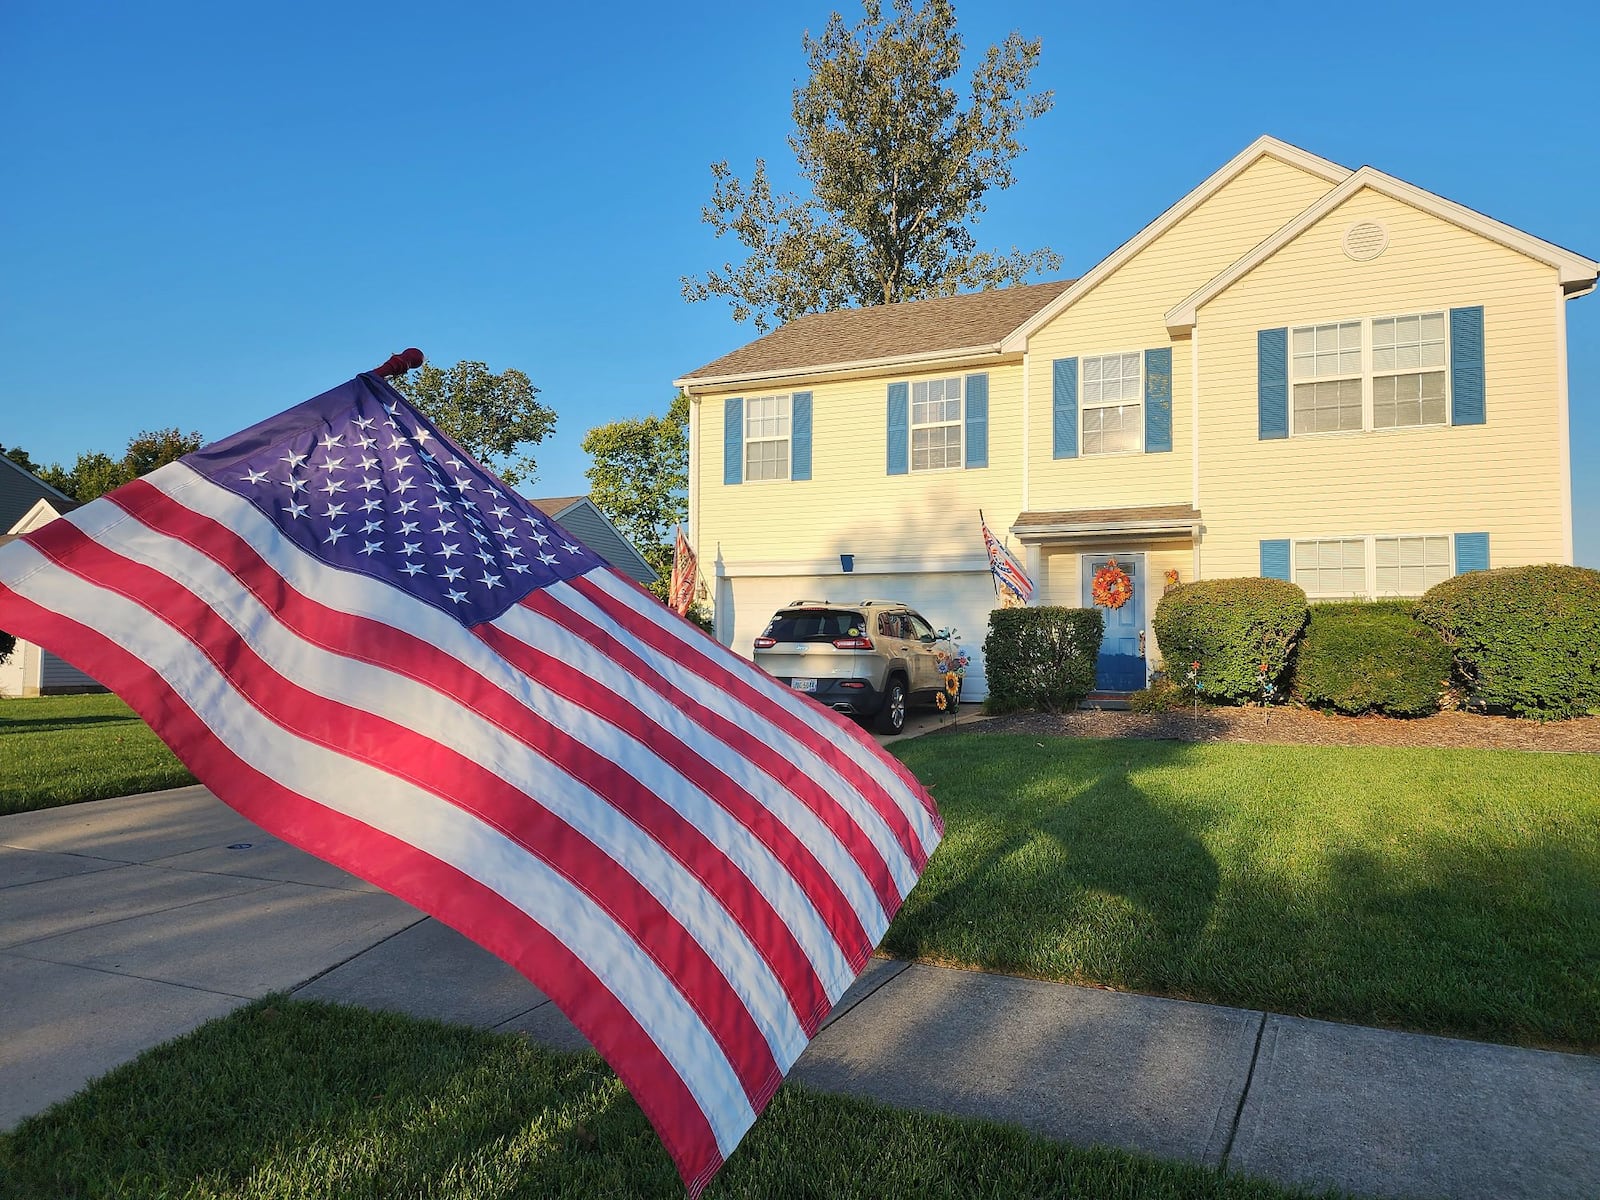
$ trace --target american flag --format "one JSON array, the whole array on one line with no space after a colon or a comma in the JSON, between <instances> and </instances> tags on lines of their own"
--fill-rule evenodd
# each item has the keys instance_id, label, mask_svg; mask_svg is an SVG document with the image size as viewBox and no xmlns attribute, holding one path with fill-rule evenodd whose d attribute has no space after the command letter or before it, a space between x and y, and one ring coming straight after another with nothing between
<instances>
[{"instance_id":1,"label":"american flag","mask_svg":"<svg viewBox=\"0 0 1600 1200\"><path fill-rule=\"evenodd\" d=\"M694 601L698 577L697 556L679 527L676 531L673 564L670 578L668 604L673 610L681 615L686 615Z\"/></svg>"},{"instance_id":2,"label":"american flag","mask_svg":"<svg viewBox=\"0 0 1600 1200\"><path fill-rule=\"evenodd\" d=\"M994 536L980 512L980 521L987 554L998 591L1002 589L1019 603L1026 604L1033 595L1034 585L1020 562Z\"/></svg>"},{"instance_id":3,"label":"american flag","mask_svg":"<svg viewBox=\"0 0 1600 1200\"><path fill-rule=\"evenodd\" d=\"M942 836L935 805L909 772L854 726L782 686L681 620L475 463L381 378L368 374L138 480L0 549L0 626L64 656L124 697L215 794L266 830L366 879L450 924L514 966L555 1001L630 1087L695 1196L730 1154L877 943Z\"/></svg>"}]
</instances>

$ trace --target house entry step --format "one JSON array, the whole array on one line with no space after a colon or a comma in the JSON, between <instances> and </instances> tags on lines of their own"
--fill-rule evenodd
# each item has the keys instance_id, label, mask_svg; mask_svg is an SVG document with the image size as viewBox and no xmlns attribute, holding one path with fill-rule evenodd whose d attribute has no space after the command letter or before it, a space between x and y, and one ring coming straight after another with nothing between
<instances>
[{"instance_id":1,"label":"house entry step","mask_svg":"<svg viewBox=\"0 0 1600 1200\"><path fill-rule=\"evenodd\" d=\"M1090 693L1081 701L1080 706L1086 708L1090 707L1111 710L1126 710L1130 708L1130 698L1132 693L1128 691L1095 691Z\"/></svg>"}]
</instances>

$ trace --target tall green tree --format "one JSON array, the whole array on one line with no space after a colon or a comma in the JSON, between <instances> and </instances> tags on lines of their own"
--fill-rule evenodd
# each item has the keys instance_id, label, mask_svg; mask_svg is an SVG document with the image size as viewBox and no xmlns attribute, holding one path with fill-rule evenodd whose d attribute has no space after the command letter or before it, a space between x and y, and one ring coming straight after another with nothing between
<instances>
[{"instance_id":1,"label":"tall green tree","mask_svg":"<svg viewBox=\"0 0 1600 1200\"><path fill-rule=\"evenodd\" d=\"M81 452L70 470L55 463L36 472L42 480L80 502L87 502L200 448L204 440L198 431L186 433L175 427L149 431L142 431L130 439L122 455L117 458L103 451Z\"/></svg>"},{"instance_id":2,"label":"tall green tree","mask_svg":"<svg viewBox=\"0 0 1600 1200\"><path fill-rule=\"evenodd\" d=\"M679 392L664 417L652 416L620 421L590 429L581 446L594 463L587 471L593 502L627 537L661 578L652 590L664 600L672 566L675 526L687 519L689 396Z\"/></svg>"},{"instance_id":3,"label":"tall green tree","mask_svg":"<svg viewBox=\"0 0 1600 1200\"><path fill-rule=\"evenodd\" d=\"M26 450L20 447L7 448L0 444L0 453L17 465L28 472L36 474L43 469L41 465L35 462Z\"/></svg>"},{"instance_id":4,"label":"tall green tree","mask_svg":"<svg viewBox=\"0 0 1600 1200\"><path fill-rule=\"evenodd\" d=\"M446 370L427 364L394 381L397 389L472 455L511 485L533 481L538 471L532 447L542 442L554 429L557 413L537 399L539 391L522 371L511 369L492 374L483 362L462 360Z\"/></svg>"},{"instance_id":5,"label":"tall green tree","mask_svg":"<svg viewBox=\"0 0 1600 1200\"><path fill-rule=\"evenodd\" d=\"M713 164L714 195L701 214L719 237L732 236L748 251L742 263L681 280L684 296L691 302L726 296L738 321L752 318L761 331L803 314L856 305L874 305L1002 286L1060 266L1060 257L1048 249L1003 253L979 249L972 228L985 210L984 195L1013 185L1012 163L1023 151L1020 128L1052 107L1053 92L1028 90L1042 45L1013 31L1001 44L989 47L969 78L965 106L955 86L964 47L949 0L894 0L888 16L879 0L864 0L864 19L851 29L835 11L820 37L804 36L810 80L793 93L793 130L788 141L810 195L774 194L763 158L747 185L722 161Z\"/></svg>"}]
</instances>

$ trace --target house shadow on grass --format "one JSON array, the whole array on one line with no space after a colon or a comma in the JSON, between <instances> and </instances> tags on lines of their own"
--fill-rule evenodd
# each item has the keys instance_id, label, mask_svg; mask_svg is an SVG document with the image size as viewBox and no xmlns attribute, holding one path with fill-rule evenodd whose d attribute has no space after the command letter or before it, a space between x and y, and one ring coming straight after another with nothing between
<instances>
[{"instance_id":1,"label":"house shadow on grass","mask_svg":"<svg viewBox=\"0 0 1600 1200\"><path fill-rule=\"evenodd\" d=\"M1166 741L1130 745L1112 762L1074 742L1017 740L1016 754L982 780L961 777L958 764L912 762L948 810L950 836L889 932L883 949L899 956L963 962L996 970L1098 980L1132 988L1161 990L1180 985L1171 968L1193 956L1217 901L1219 867L1198 836L1209 822L1209 813L1154 803L1139 780L1146 773L1180 765L1192 748Z\"/></svg>"}]
</instances>

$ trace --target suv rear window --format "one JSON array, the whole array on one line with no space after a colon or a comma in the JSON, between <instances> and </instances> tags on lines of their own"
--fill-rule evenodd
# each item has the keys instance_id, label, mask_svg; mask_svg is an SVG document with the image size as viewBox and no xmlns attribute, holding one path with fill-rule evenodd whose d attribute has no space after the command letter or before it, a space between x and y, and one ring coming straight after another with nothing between
<instances>
[{"instance_id":1,"label":"suv rear window","mask_svg":"<svg viewBox=\"0 0 1600 1200\"><path fill-rule=\"evenodd\" d=\"M831 641L836 638L863 636L865 628L864 615L856 611L833 609L785 610L775 615L763 635L778 642L798 642Z\"/></svg>"}]
</instances>

